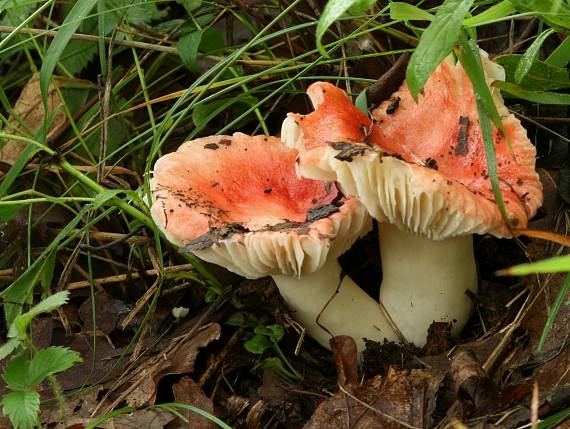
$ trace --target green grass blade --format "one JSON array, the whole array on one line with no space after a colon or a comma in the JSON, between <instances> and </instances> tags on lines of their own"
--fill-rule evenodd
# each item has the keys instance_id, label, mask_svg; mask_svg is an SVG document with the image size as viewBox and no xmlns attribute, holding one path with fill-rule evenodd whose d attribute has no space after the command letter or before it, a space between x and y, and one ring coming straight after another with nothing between
<instances>
[{"instance_id":1,"label":"green grass blade","mask_svg":"<svg viewBox=\"0 0 570 429\"><path fill-rule=\"evenodd\" d=\"M511 95L518 98L542 104L563 105L570 105L570 94L542 91L534 91L526 90L517 85L511 83L496 81L494 86Z\"/></svg>"},{"instance_id":2,"label":"green grass blade","mask_svg":"<svg viewBox=\"0 0 570 429\"><path fill-rule=\"evenodd\" d=\"M188 404L180 403L166 403L153 406L153 408L164 409L170 411L171 408L179 408L193 412L213 422L223 429L232 429L231 427L221 420L215 416L206 411Z\"/></svg>"},{"instance_id":3,"label":"green grass blade","mask_svg":"<svg viewBox=\"0 0 570 429\"><path fill-rule=\"evenodd\" d=\"M501 270L496 273L499 275L504 275L521 276L538 273L547 273L570 272L570 255L565 255L551 258L531 263L521 264Z\"/></svg>"},{"instance_id":4,"label":"green grass blade","mask_svg":"<svg viewBox=\"0 0 570 429\"><path fill-rule=\"evenodd\" d=\"M64 21L63 25L54 38L47 52L40 71L40 86L42 97L45 103L47 102L48 90L49 84L58 61L64 49L83 20L93 8L98 0L77 0Z\"/></svg>"},{"instance_id":5,"label":"green grass blade","mask_svg":"<svg viewBox=\"0 0 570 429\"><path fill-rule=\"evenodd\" d=\"M521 58L517 66L514 77L515 79L515 83L519 84L522 82L534 63L538 56L540 49L547 37L554 33L554 30L548 29L540 34L534 41Z\"/></svg>"},{"instance_id":6,"label":"green grass blade","mask_svg":"<svg viewBox=\"0 0 570 429\"><path fill-rule=\"evenodd\" d=\"M504 134L504 128L499 114L486 79L481 61L479 48L474 40L468 40L466 35L463 32L459 37L461 49L457 53L460 61L473 86L477 99L481 102L487 115L498 129Z\"/></svg>"},{"instance_id":7,"label":"green grass blade","mask_svg":"<svg viewBox=\"0 0 570 429\"><path fill-rule=\"evenodd\" d=\"M538 423L537 429L553 429L557 427L560 428L560 424L570 417L570 407L567 408L552 415L546 418Z\"/></svg>"},{"instance_id":8,"label":"green grass blade","mask_svg":"<svg viewBox=\"0 0 570 429\"><path fill-rule=\"evenodd\" d=\"M446 0L438 10L433 21L423 34L417 47L410 59L406 74L406 78L411 95L417 102L417 96L420 91L431 74L443 60L452 50L462 30L463 19L471 7L473 0Z\"/></svg>"},{"instance_id":9,"label":"green grass blade","mask_svg":"<svg viewBox=\"0 0 570 429\"><path fill-rule=\"evenodd\" d=\"M541 351L543 347L547 337L553 326L555 320L558 314L568 292L570 288L570 274L568 274L565 279L563 284L554 303L551 307L537 347L537 351Z\"/></svg>"},{"instance_id":10,"label":"green grass blade","mask_svg":"<svg viewBox=\"0 0 570 429\"><path fill-rule=\"evenodd\" d=\"M570 36L567 36L550 55L545 61L545 63L551 66L560 67L565 67L570 60Z\"/></svg>"},{"instance_id":11,"label":"green grass blade","mask_svg":"<svg viewBox=\"0 0 570 429\"><path fill-rule=\"evenodd\" d=\"M488 24L493 22L504 18L516 11L510 0L504 0L499 3L492 6L488 9L477 15L466 19L463 22L464 27L470 28Z\"/></svg>"},{"instance_id":12,"label":"green grass blade","mask_svg":"<svg viewBox=\"0 0 570 429\"><path fill-rule=\"evenodd\" d=\"M390 16L392 20L400 21L417 20L426 20L431 21L434 19L434 15L416 6L407 3L399 2L391 2L390 5Z\"/></svg>"},{"instance_id":13,"label":"green grass blade","mask_svg":"<svg viewBox=\"0 0 570 429\"><path fill-rule=\"evenodd\" d=\"M322 56L328 57L328 55L322 44L322 38L329 27L347 11L351 8L355 13L362 12L376 4L374 0L329 0L324 8L318 23L316 31L316 40L318 49Z\"/></svg>"}]
</instances>

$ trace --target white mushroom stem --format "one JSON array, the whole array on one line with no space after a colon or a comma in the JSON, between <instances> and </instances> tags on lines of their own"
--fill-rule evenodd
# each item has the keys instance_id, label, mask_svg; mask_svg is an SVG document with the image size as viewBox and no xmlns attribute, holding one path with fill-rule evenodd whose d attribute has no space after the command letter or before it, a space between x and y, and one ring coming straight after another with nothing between
<instances>
[{"instance_id":1,"label":"white mushroom stem","mask_svg":"<svg viewBox=\"0 0 570 429\"><path fill-rule=\"evenodd\" d=\"M398 340L383 310L377 301L364 292L350 277L341 273L341 268L336 258L330 258L323 267L315 272L303 275L299 278L282 275L274 275L273 278L286 304L292 312L292 316L305 328L307 334L314 338L323 346L330 349L329 341L331 336L346 335L353 337L360 352L364 350L364 338L376 341L391 340Z\"/></svg>"},{"instance_id":2,"label":"white mushroom stem","mask_svg":"<svg viewBox=\"0 0 570 429\"><path fill-rule=\"evenodd\" d=\"M380 300L404 338L419 347L425 344L428 329L432 322L453 322L452 333L457 335L468 320L473 307L473 300L465 293L468 289L475 293L477 289L477 276L471 235L461 236L439 241L409 234L388 223L379 223L379 237L383 276L380 292Z\"/></svg>"}]
</instances>

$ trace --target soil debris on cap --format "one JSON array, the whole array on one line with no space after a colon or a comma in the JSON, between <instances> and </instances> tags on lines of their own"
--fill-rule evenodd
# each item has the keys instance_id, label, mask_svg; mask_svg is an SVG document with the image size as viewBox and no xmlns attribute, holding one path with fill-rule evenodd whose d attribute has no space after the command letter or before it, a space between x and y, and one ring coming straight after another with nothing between
<instances>
[{"instance_id":1,"label":"soil debris on cap","mask_svg":"<svg viewBox=\"0 0 570 429\"><path fill-rule=\"evenodd\" d=\"M206 249L221 240L226 239L237 233L244 233L250 231L242 225L237 223L230 223L218 228L212 228L206 233L180 247L180 252L183 253Z\"/></svg>"},{"instance_id":2,"label":"soil debris on cap","mask_svg":"<svg viewBox=\"0 0 570 429\"><path fill-rule=\"evenodd\" d=\"M208 143L203 146L205 148L203 149L208 149L215 150L219 149L219 145L215 143Z\"/></svg>"},{"instance_id":3,"label":"soil debris on cap","mask_svg":"<svg viewBox=\"0 0 570 429\"><path fill-rule=\"evenodd\" d=\"M334 204L320 204L308 210L307 215L307 222L313 222L323 218L329 217L328 216L339 211L339 207Z\"/></svg>"},{"instance_id":4,"label":"soil debris on cap","mask_svg":"<svg viewBox=\"0 0 570 429\"><path fill-rule=\"evenodd\" d=\"M386 110L386 114L393 114L398 109L400 102L401 98L399 96L395 96L390 99L391 101L389 105L387 106Z\"/></svg>"},{"instance_id":5,"label":"soil debris on cap","mask_svg":"<svg viewBox=\"0 0 570 429\"><path fill-rule=\"evenodd\" d=\"M470 119L466 116L460 116L459 121L459 128L457 140L457 144L454 151L454 154L463 156L468 154L468 134L470 123Z\"/></svg>"},{"instance_id":6,"label":"soil debris on cap","mask_svg":"<svg viewBox=\"0 0 570 429\"><path fill-rule=\"evenodd\" d=\"M356 145L346 142L328 142L329 146L336 150L340 151L334 158L342 161L351 162L354 156L362 155L366 152L367 148L362 145Z\"/></svg>"}]
</instances>

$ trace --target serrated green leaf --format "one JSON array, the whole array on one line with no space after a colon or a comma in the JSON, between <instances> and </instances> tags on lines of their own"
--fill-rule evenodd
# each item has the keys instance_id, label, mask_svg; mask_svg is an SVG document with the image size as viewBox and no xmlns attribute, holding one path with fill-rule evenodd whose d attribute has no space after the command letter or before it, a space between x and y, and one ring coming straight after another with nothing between
<instances>
[{"instance_id":1,"label":"serrated green leaf","mask_svg":"<svg viewBox=\"0 0 570 429\"><path fill-rule=\"evenodd\" d=\"M45 103L47 101L49 84L57 63L63 51L86 15L94 8L97 0L77 0L69 13L66 17L62 25L57 34L54 38L44 57L40 73L40 85L42 97Z\"/></svg>"},{"instance_id":2,"label":"serrated green leaf","mask_svg":"<svg viewBox=\"0 0 570 429\"><path fill-rule=\"evenodd\" d=\"M533 64L538 57L539 52L542 45L547 37L554 33L553 29L548 29L540 34L522 56L519 62L515 71L514 78L515 83L520 85L530 70Z\"/></svg>"},{"instance_id":3,"label":"serrated green leaf","mask_svg":"<svg viewBox=\"0 0 570 429\"><path fill-rule=\"evenodd\" d=\"M51 312L67 302L69 298L69 291L61 291L46 298L25 313L15 318L13 323L9 330L8 335L9 337L26 336L26 331L33 318L39 315L39 314Z\"/></svg>"},{"instance_id":4,"label":"serrated green leaf","mask_svg":"<svg viewBox=\"0 0 570 429\"><path fill-rule=\"evenodd\" d=\"M272 347L273 345L269 339L264 335L255 335L244 343L244 346L248 352L255 354L262 354L266 350Z\"/></svg>"},{"instance_id":5,"label":"serrated green leaf","mask_svg":"<svg viewBox=\"0 0 570 429\"><path fill-rule=\"evenodd\" d=\"M565 68L553 66L539 60L535 60L525 77L519 86L524 89L529 90L534 90L543 91L548 90L570 88L570 77L568 72ZM522 55L503 55L495 58L495 61L504 68L507 82L514 82L514 74Z\"/></svg>"},{"instance_id":6,"label":"serrated green leaf","mask_svg":"<svg viewBox=\"0 0 570 429\"><path fill-rule=\"evenodd\" d=\"M61 53L60 61L67 71L69 71L72 75L77 76L95 57L98 51L98 47L97 44L89 41L77 40L71 40Z\"/></svg>"},{"instance_id":7,"label":"serrated green leaf","mask_svg":"<svg viewBox=\"0 0 570 429\"><path fill-rule=\"evenodd\" d=\"M2 376L8 387L12 390L24 390L31 387L28 382L29 378L29 362L26 356L26 352L22 352L7 362L4 367Z\"/></svg>"},{"instance_id":8,"label":"serrated green leaf","mask_svg":"<svg viewBox=\"0 0 570 429\"><path fill-rule=\"evenodd\" d=\"M183 6L186 11L190 14L191 14L202 5L202 0L176 0L176 4L177 3Z\"/></svg>"},{"instance_id":9,"label":"serrated green leaf","mask_svg":"<svg viewBox=\"0 0 570 429\"><path fill-rule=\"evenodd\" d=\"M185 65L193 72L197 72L197 65L198 51L202 37L202 32L196 31L181 37L177 43L176 46L179 55L184 65Z\"/></svg>"},{"instance_id":10,"label":"serrated green leaf","mask_svg":"<svg viewBox=\"0 0 570 429\"><path fill-rule=\"evenodd\" d=\"M553 92L541 91L532 91L526 90L517 85L510 83L497 81L492 85L513 96L522 99L542 104L563 105L570 105L570 94L565 94Z\"/></svg>"},{"instance_id":11,"label":"serrated green leaf","mask_svg":"<svg viewBox=\"0 0 570 429\"><path fill-rule=\"evenodd\" d=\"M425 20L430 21L434 19L434 15L416 6L407 3L399 2L391 2L390 5L390 16L392 20L399 20L403 21L414 20Z\"/></svg>"},{"instance_id":12,"label":"serrated green leaf","mask_svg":"<svg viewBox=\"0 0 570 429\"><path fill-rule=\"evenodd\" d=\"M15 429L27 429L32 427L36 424L39 411L40 401L40 397L38 393L34 391L18 391L9 393L3 397L2 402L3 411L4 415L8 416Z\"/></svg>"},{"instance_id":13,"label":"serrated green leaf","mask_svg":"<svg viewBox=\"0 0 570 429\"><path fill-rule=\"evenodd\" d=\"M331 25L347 11L355 6L359 10L365 10L371 7L376 1L350 0L329 0L322 11L321 16L317 25L316 36L317 47L322 56L328 56L322 44L322 39L325 33Z\"/></svg>"},{"instance_id":14,"label":"serrated green leaf","mask_svg":"<svg viewBox=\"0 0 570 429\"><path fill-rule=\"evenodd\" d=\"M71 367L76 363L81 362L81 356L76 352L65 347L51 346L37 352L34 356L29 364L28 375L28 382L31 388L43 382L48 377L54 374L65 371Z\"/></svg>"},{"instance_id":15,"label":"serrated green leaf","mask_svg":"<svg viewBox=\"0 0 570 429\"><path fill-rule=\"evenodd\" d=\"M367 93L367 88L364 89L364 90L360 92L355 101L355 106L366 115L368 115Z\"/></svg>"},{"instance_id":16,"label":"serrated green leaf","mask_svg":"<svg viewBox=\"0 0 570 429\"><path fill-rule=\"evenodd\" d=\"M465 16L471 7L473 0L446 0L439 8L433 20L421 37L418 46L411 56L406 73L406 79L410 93L415 100L417 100L417 96L420 91L429 77L436 68L452 50L462 30L462 23Z\"/></svg>"},{"instance_id":17,"label":"serrated green leaf","mask_svg":"<svg viewBox=\"0 0 570 429\"><path fill-rule=\"evenodd\" d=\"M480 13L472 17L467 18L463 22L464 27L476 27L482 25L484 25L503 18L511 14L517 10L515 8L510 0L504 0L499 3L494 5Z\"/></svg>"},{"instance_id":18,"label":"serrated green leaf","mask_svg":"<svg viewBox=\"0 0 570 429\"><path fill-rule=\"evenodd\" d=\"M20 344L21 342L19 339L15 338L11 338L1 346L0 347L0 360L4 359L6 357L12 353Z\"/></svg>"}]
</instances>

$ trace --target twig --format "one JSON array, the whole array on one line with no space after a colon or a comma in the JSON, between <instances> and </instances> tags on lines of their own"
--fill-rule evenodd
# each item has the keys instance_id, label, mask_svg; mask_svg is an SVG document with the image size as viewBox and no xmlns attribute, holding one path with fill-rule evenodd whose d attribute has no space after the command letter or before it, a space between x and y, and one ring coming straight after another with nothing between
<instances>
[{"instance_id":1,"label":"twig","mask_svg":"<svg viewBox=\"0 0 570 429\"><path fill-rule=\"evenodd\" d=\"M224 347L217 355L215 359L208 367L204 373L199 379L198 383L202 388L208 380L216 370L240 338L243 333L243 329L241 328L236 331L228 341Z\"/></svg>"},{"instance_id":2,"label":"twig","mask_svg":"<svg viewBox=\"0 0 570 429\"><path fill-rule=\"evenodd\" d=\"M101 285L126 281L130 279L136 279L141 278L141 274L137 272L122 274L94 279L93 280L94 285ZM184 265L173 266L164 268L165 274L189 270L194 268L192 264L182 264ZM71 290L85 288L90 286L90 281L79 281L70 283L66 287L67 290ZM144 275L151 276L159 275L156 269L152 269L144 271Z\"/></svg>"}]
</instances>

